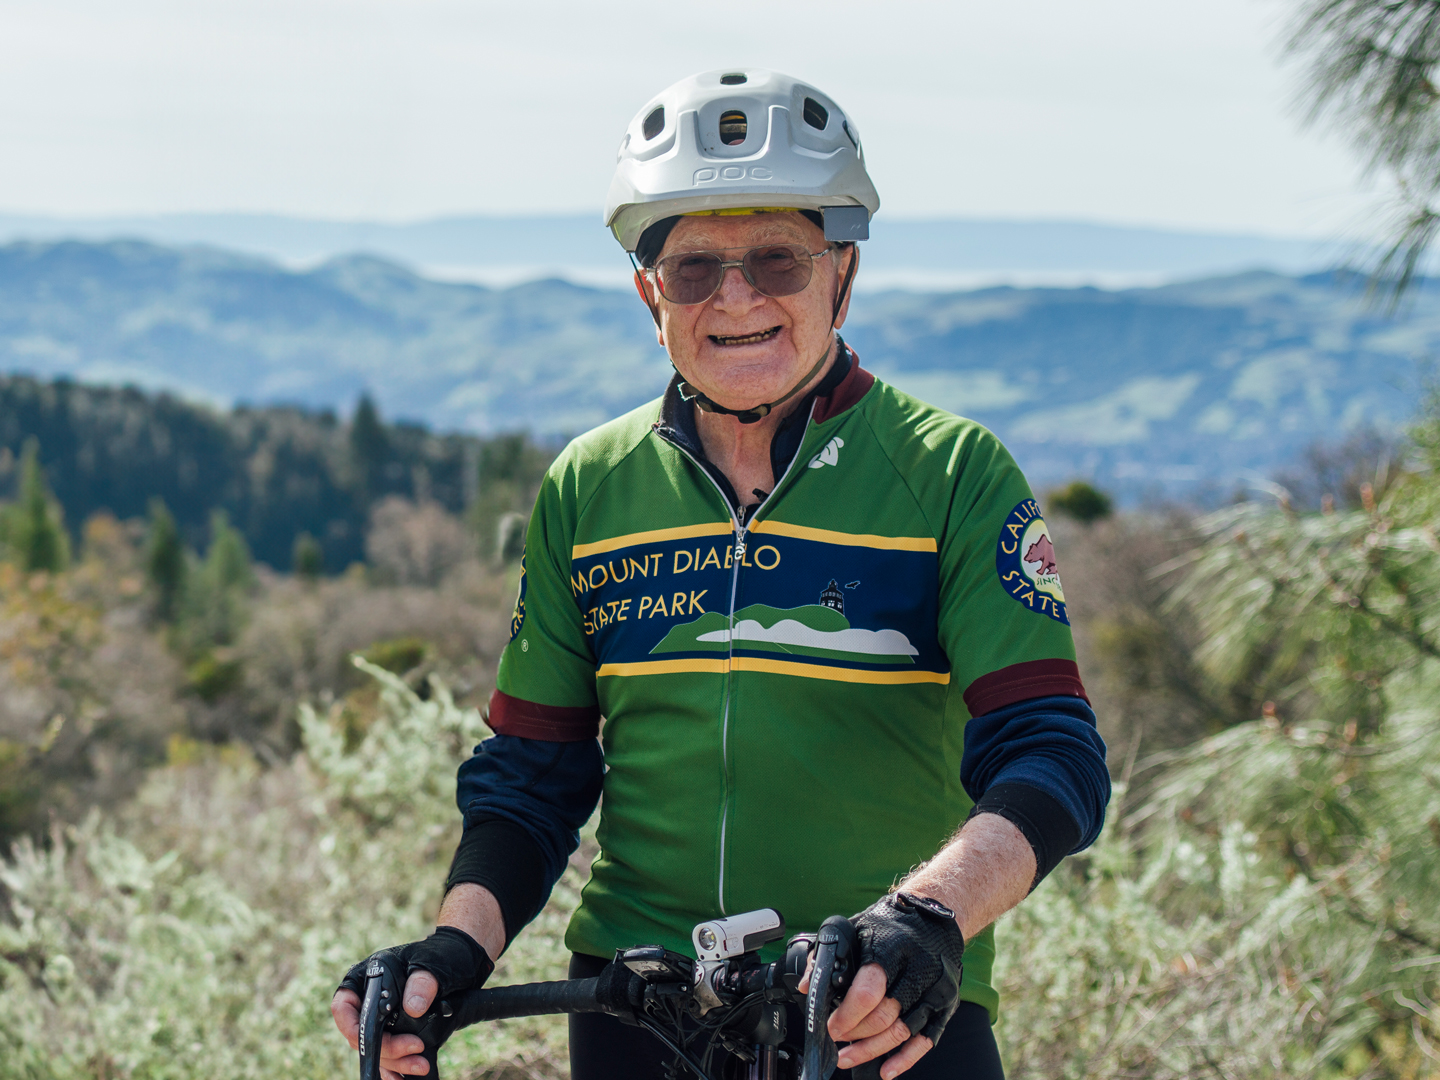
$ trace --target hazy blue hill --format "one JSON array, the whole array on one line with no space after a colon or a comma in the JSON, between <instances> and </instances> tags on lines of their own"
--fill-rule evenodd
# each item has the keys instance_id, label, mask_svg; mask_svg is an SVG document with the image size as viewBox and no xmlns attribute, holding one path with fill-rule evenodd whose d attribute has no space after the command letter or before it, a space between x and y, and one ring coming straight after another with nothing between
<instances>
[{"instance_id":1,"label":"hazy blue hill","mask_svg":"<svg viewBox=\"0 0 1440 1080\"><path fill-rule=\"evenodd\" d=\"M206 244L295 263L311 263L353 252L371 253L415 267L476 276L504 269L599 274L619 285L627 275L627 262L602 224L598 209L591 214L505 217L461 216L412 222L329 221L254 214L186 214L104 219L54 219L0 214L0 243L19 240L135 238L168 245ZM1300 273L1334 264L1342 252L1334 243L1308 239L1194 232L1080 222L942 219L906 221L883 213L874 221L865 261L870 271L884 274L1006 272L1026 274L1101 274L1195 276L1259 267Z\"/></svg>"},{"instance_id":2,"label":"hazy blue hill","mask_svg":"<svg viewBox=\"0 0 1440 1080\"><path fill-rule=\"evenodd\" d=\"M1440 292L1427 285L1400 319L1386 319L1363 307L1353 285L1330 274L1296 278L1253 272L1222 280L1113 292L1091 289L994 289L942 297L895 293L867 299L846 334L868 364L901 387L931 402L980 420L998 432L1037 481L1088 473L1124 487L1211 480L1230 482L1247 471L1269 472L1316 440L1337 438L1359 424L1394 427L1411 414L1419 376L1416 362L1432 354L1440 329Z\"/></svg>"},{"instance_id":3,"label":"hazy blue hill","mask_svg":"<svg viewBox=\"0 0 1440 1080\"><path fill-rule=\"evenodd\" d=\"M392 264L361 255L333 261L309 272L290 272L260 260L207 249L173 249L124 241L101 244L17 244L0 249L0 364L5 370L172 390L221 403L287 401L320 408L347 405L368 385L387 412L440 426L485 431L528 428L552 434L583 431L660 391L668 367L643 308L626 295L548 280L501 291L470 285L430 282Z\"/></svg>"},{"instance_id":4,"label":"hazy blue hill","mask_svg":"<svg viewBox=\"0 0 1440 1080\"><path fill-rule=\"evenodd\" d=\"M284 402L346 410L364 387L372 390L386 415L412 418L438 428L490 432L525 429L544 435L574 434L659 394L670 371L648 315L629 290L594 289L551 279L505 289L431 281L377 258L351 255L303 272L209 248L173 249L133 242L22 243L0 248L0 370L169 390L215 402ZM1440 336L1440 290L1427 284L1396 320L1363 307L1355 287L1329 274L1295 277L1259 272L1154 288L1118 290L997 288L953 293L884 292L859 294L844 332L867 366L910 393L983 422L1000 434L1039 486L1081 473L1125 494L1162 487L1182 495L1207 482L1227 491L1247 472L1271 473L1317 439L1338 437L1359 424L1396 427L1412 413L1418 361L1433 355Z\"/></svg>"}]
</instances>

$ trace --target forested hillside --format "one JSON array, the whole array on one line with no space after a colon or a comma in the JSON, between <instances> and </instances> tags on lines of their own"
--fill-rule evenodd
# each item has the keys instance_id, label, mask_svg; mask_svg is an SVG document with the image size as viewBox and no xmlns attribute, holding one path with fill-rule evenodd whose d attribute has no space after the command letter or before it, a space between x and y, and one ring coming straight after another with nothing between
<instances>
[{"instance_id":1,"label":"forested hillside","mask_svg":"<svg viewBox=\"0 0 1440 1080\"><path fill-rule=\"evenodd\" d=\"M480 437L436 434L417 424L385 424L369 399L363 399L349 422L330 412L280 406L216 410L169 395L12 376L0 378L0 499L13 497L18 475L16 464L28 439L37 439L41 466L74 536L84 520L103 509L123 520L147 515L152 498L164 501L191 547L203 548L212 510L223 509L246 538L256 558L278 569L289 569L296 537L305 532L320 542L325 567L334 573L365 557L364 540L370 507L388 495L433 502L458 515L476 507L487 520L475 524L486 537L500 513L527 509L511 489L533 483L549 456L522 436Z\"/></svg>"}]
</instances>

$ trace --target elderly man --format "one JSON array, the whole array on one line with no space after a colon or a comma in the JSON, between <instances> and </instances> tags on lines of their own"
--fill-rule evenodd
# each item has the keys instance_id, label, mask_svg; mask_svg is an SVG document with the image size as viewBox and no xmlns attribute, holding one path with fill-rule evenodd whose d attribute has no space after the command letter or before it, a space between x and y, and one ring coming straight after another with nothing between
<instances>
[{"instance_id":1,"label":"elderly man","mask_svg":"<svg viewBox=\"0 0 1440 1080\"><path fill-rule=\"evenodd\" d=\"M489 715L494 734L461 769L458 799L466 824L434 936L409 946L405 1009L418 1017L436 995L481 985L505 945L541 908L603 791L599 855L567 935L573 977L594 975L615 950L644 942L689 952L691 926L713 916L772 906L797 930L814 930L827 915L854 913L864 964L830 1022L842 1071L882 1058L881 1076L998 1078L992 924L1100 829L1109 789L1102 745L1080 680L1049 532L1021 472L983 427L922 403L873 377L839 336L877 196L866 173L856 124L815 87L749 67L702 74L671 87L642 108L626 132L606 220L637 264L636 283L676 372L662 398L576 439L548 471L529 527L521 588ZM571 1073L576 1079L664 1077L671 1056L644 1031L599 1014L571 1018ZM381 1063L389 1076L427 1072L417 1037L387 1036ZM353 974L332 1002L337 1024L354 1044L358 998Z\"/></svg>"}]
</instances>

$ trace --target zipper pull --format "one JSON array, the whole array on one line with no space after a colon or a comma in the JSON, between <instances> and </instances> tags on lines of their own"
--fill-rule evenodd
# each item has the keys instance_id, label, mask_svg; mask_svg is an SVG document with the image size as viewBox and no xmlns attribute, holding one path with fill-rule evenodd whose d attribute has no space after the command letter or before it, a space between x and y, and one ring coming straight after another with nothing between
<instances>
[{"instance_id":1,"label":"zipper pull","mask_svg":"<svg viewBox=\"0 0 1440 1080\"><path fill-rule=\"evenodd\" d=\"M737 565L742 563L746 553L746 545L743 532L737 535L734 551L734 560Z\"/></svg>"}]
</instances>

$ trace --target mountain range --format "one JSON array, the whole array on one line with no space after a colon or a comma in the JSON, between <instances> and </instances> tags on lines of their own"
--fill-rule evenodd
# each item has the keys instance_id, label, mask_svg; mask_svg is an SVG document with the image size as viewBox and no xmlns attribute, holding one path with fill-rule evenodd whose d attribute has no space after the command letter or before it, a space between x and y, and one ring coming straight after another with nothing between
<instances>
[{"instance_id":1,"label":"mountain range","mask_svg":"<svg viewBox=\"0 0 1440 1080\"><path fill-rule=\"evenodd\" d=\"M1394 317L1367 305L1357 284L1336 272L1297 276L1259 271L1148 288L993 288L956 292L871 291L857 297L844 333L866 366L903 389L989 425L1005 440L1038 487L1084 475L1124 496L1221 490L1288 465L1306 446L1366 426L1393 431L1413 414L1424 361L1440 336L1440 286L1422 285ZM346 411L367 390L386 414L443 429L490 433L523 429L551 438L575 434L659 394L670 372L648 316L631 292L547 279L504 288L432 280L373 256L344 256L306 270L207 247L170 248L139 241L14 243L0 249L0 370L165 390L217 404L281 402Z\"/></svg>"},{"instance_id":2,"label":"mountain range","mask_svg":"<svg viewBox=\"0 0 1440 1080\"><path fill-rule=\"evenodd\" d=\"M503 285L554 276L584 283L625 286L630 265L595 211L588 215L490 217L466 216L407 222L331 221L256 214L187 214L106 218L53 218L0 214L0 241L80 239L90 241L137 239L170 246L208 245L271 259L291 267L310 268L337 256L361 253L400 263L428 277ZM1001 282L1027 284L1140 284L1263 268L1294 274L1332 266L1351 252L1335 241L1160 229L1074 221L936 220L895 219L882 212L876 217L864 253L863 287L951 288Z\"/></svg>"}]
</instances>

